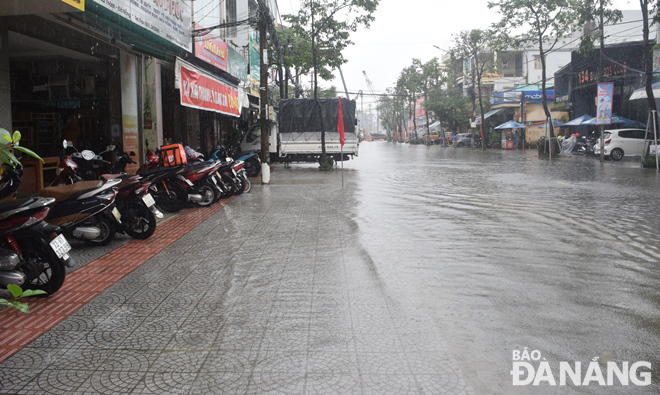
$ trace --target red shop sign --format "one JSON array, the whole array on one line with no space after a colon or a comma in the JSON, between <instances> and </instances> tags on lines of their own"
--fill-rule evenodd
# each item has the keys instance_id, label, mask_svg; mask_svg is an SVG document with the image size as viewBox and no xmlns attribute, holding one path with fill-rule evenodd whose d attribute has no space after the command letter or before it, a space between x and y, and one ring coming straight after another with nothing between
<instances>
[{"instance_id":1,"label":"red shop sign","mask_svg":"<svg viewBox=\"0 0 660 395\"><path fill-rule=\"evenodd\" d=\"M240 105L238 97L238 91L227 84L221 81L197 72L181 64L180 67L180 97L181 105L204 110L213 111L228 115L240 117Z\"/></svg>"}]
</instances>

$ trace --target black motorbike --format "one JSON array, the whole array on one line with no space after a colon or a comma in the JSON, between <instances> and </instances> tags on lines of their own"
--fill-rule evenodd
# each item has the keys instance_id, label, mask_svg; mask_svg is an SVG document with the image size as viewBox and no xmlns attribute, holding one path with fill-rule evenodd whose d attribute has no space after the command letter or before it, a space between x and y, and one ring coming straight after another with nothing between
<instances>
[{"instance_id":1,"label":"black motorbike","mask_svg":"<svg viewBox=\"0 0 660 395\"><path fill-rule=\"evenodd\" d=\"M6 287L10 284L20 285L23 289L40 290L52 294L61 288L66 276L66 267L72 267L74 262L68 253L71 247L59 227L43 221L50 211L49 206L56 199L36 197L24 199L11 199L21 181L22 171L20 164L15 169L3 163L0 169L2 176L0 180L0 216L0 297L7 299L12 297Z\"/></svg>"}]
</instances>

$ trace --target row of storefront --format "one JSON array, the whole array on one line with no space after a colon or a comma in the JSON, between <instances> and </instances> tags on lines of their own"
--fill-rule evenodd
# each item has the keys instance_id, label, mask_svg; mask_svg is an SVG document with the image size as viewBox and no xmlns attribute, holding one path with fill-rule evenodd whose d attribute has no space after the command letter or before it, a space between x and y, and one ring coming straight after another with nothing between
<instances>
[{"instance_id":1,"label":"row of storefront","mask_svg":"<svg viewBox=\"0 0 660 395\"><path fill-rule=\"evenodd\" d=\"M258 91L250 91L256 84L248 74L248 62L245 56L218 38L203 36L192 39L190 2L149 0L88 1L85 5L72 0L72 4L44 4L28 1L31 5L16 9L7 4L0 7L0 127L23 132L22 144L44 157L56 157L62 155L62 139L70 140L79 149L103 150L109 144L117 145L127 152L134 152L136 162L141 164L147 149L154 149L168 142L181 142L201 151L210 151L223 139L255 122L258 105Z\"/></svg>"},{"instance_id":2,"label":"row of storefront","mask_svg":"<svg viewBox=\"0 0 660 395\"><path fill-rule=\"evenodd\" d=\"M596 98L597 94L599 49L588 55L582 55L578 50L572 51L570 62L556 72L553 79L549 80L546 95L552 118L560 123L583 115L596 116ZM648 107L646 100L635 99L633 92L644 85L642 42L627 42L621 44L607 45L604 51L604 81L613 83L613 113L635 122L627 127L634 127L647 122ZM527 144L536 144L540 137L545 135L545 115L542 104L542 92L537 85L522 84L516 88L493 93L489 112L485 114L487 131L505 121L512 120L525 124L526 128L521 131ZM596 133L597 126L582 126L565 130L559 129L560 133L577 131L583 134ZM478 116L472 127L479 127L480 120ZM611 127L622 127L622 125L614 125Z\"/></svg>"}]
</instances>

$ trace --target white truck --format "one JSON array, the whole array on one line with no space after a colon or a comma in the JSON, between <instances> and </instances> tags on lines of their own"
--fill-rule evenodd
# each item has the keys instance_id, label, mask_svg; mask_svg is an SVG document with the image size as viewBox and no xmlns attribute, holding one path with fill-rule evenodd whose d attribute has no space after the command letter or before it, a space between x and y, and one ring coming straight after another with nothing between
<instances>
[{"instance_id":1,"label":"white truck","mask_svg":"<svg viewBox=\"0 0 660 395\"><path fill-rule=\"evenodd\" d=\"M325 142L326 154L332 157L335 161L346 160L358 155L359 143L356 132L355 101L344 99L319 99L323 121L322 125L318 106L314 99L285 99L280 102L279 110L276 122L271 122L271 127L269 141L269 148L271 155L271 162L317 162L322 154L321 139L321 129L325 129ZM257 124L248 130L241 143L241 151L261 151L261 127ZM344 126L344 137L343 158L338 129L338 100L342 100L342 111Z\"/></svg>"}]
</instances>

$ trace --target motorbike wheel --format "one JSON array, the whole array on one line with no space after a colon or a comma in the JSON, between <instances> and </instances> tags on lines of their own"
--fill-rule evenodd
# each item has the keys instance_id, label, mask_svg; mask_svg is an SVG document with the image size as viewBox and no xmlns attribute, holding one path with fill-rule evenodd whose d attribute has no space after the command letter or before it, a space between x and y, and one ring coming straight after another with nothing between
<instances>
[{"instance_id":1,"label":"motorbike wheel","mask_svg":"<svg viewBox=\"0 0 660 395\"><path fill-rule=\"evenodd\" d=\"M125 220L126 232L130 237L137 239L141 239L141 240L149 238L155 231L157 224L156 216L143 204L139 202L134 202L127 211L126 215L122 215L123 222Z\"/></svg>"},{"instance_id":2,"label":"motorbike wheel","mask_svg":"<svg viewBox=\"0 0 660 395\"><path fill-rule=\"evenodd\" d=\"M252 185L251 182L247 176L243 178L242 182L244 186L244 193L249 193L251 190Z\"/></svg>"},{"instance_id":3,"label":"motorbike wheel","mask_svg":"<svg viewBox=\"0 0 660 395\"><path fill-rule=\"evenodd\" d=\"M249 159L245 164L246 171L249 177L255 177L259 175L261 171L261 165L257 158L253 157L254 158Z\"/></svg>"},{"instance_id":4,"label":"motorbike wheel","mask_svg":"<svg viewBox=\"0 0 660 395\"><path fill-rule=\"evenodd\" d=\"M587 156L588 154L588 150L583 146L579 146L577 149L577 154L584 156Z\"/></svg>"},{"instance_id":5,"label":"motorbike wheel","mask_svg":"<svg viewBox=\"0 0 660 395\"><path fill-rule=\"evenodd\" d=\"M211 205L215 202L215 193L214 188L207 184L203 184L195 190L202 195L202 200L198 202L195 202L195 204L201 207L207 207Z\"/></svg>"},{"instance_id":6,"label":"motorbike wheel","mask_svg":"<svg viewBox=\"0 0 660 395\"><path fill-rule=\"evenodd\" d=\"M88 243L94 245L105 246L109 244L113 239L116 233L115 224L110 219L103 215L97 216L98 220L95 225L101 229L101 233L99 237L95 239L91 240L84 240Z\"/></svg>"},{"instance_id":7,"label":"motorbike wheel","mask_svg":"<svg viewBox=\"0 0 660 395\"><path fill-rule=\"evenodd\" d=\"M242 176L237 176L235 180L235 194L238 195L242 194L245 190L246 186L246 183Z\"/></svg>"},{"instance_id":8,"label":"motorbike wheel","mask_svg":"<svg viewBox=\"0 0 660 395\"><path fill-rule=\"evenodd\" d=\"M42 290L48 294L44 296L52 294L59 290L63 284L66 276L66 269L63 263L57 257L53 251L44 244L36 242L32 239L16 239L23 253L24 262L21 266L21 270L26 274L39 274L35 277L29 278L22 288L33 290Z\"/></svg>"},{"instance_id":9,"label":"motorbike wheel","mask_svg":"<svg viewBox=\"0 0 660 395\"><path fill-rule=\"evenodd\" d=\"M157 191L154 197L157 203L158 207L164 211L172 213L180 211L185 205L187 201L187 191L182 185L175 181L167 182L167 192L161 183L157 184Z\"/></svg>"},{"instance_id":10,"label":"motorbike wheel","mask_svg":"<svg viewBox=\"0 0 660 395\"><path fill-rule=\"evenodd\" d=\"M222 198L222 191L221 187L216 185L211 181L206 181L206 184L210 186L212 189L214 193L214 197L213 201L214 203L218 201Z\"/></svg>"}]
</instances>

